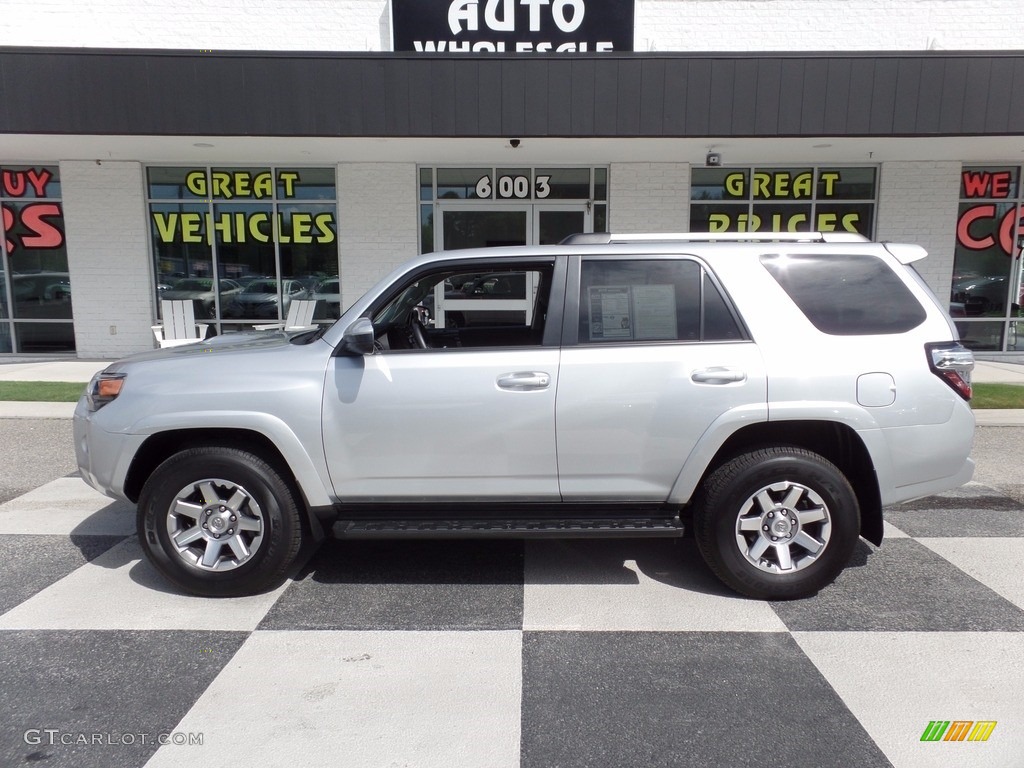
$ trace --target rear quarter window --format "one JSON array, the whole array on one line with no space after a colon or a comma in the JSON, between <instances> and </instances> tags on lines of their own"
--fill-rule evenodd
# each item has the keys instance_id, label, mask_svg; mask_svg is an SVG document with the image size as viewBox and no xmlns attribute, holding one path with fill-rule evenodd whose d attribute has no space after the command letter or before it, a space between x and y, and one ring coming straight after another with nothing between
<instances>
[{"instance_id":1,"label":"rear quarter window","mask_svg":"<svg viewBox=\"0 0 1024 768\"><path fill-rule=\"evenodd\" d=\"M920 325L926 318L926 311L888 264L876 257L864 254L772 254L761 257L761 263L779 284L813 325L823 333L842 336L904 333Z\"/></svg>"}]
</instances>

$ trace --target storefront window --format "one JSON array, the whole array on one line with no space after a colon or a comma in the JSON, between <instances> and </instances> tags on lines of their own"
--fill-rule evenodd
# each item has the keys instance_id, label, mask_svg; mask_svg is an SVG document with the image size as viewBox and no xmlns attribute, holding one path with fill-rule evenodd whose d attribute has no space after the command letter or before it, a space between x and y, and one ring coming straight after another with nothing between
<instances>
[{"instance_id":1,"label":"storefront window","mask_svg":"<svg viewBox=\"0 0 1024 768\"><path fill-rule=\"evenodd\" d=\"M856 232L871 238L874 231L877 190L875 167L810 167L776 168L750 167L746 168L696 168L692 170L690 219L692 231L725 232L764 232L839 231Z\"/></svg>"},{"instance_id":2,"label":"storefront window","mask_svg":"<svg viewBox=\"0 0 1024 768\"><path fill-rule=\"evenodd\" d=\"M950 298L950 309L964 344L972 349L990 351L1019 351L1024 348L1018 338L1018 325L1022 324L1021 250L1024 245L1024 201L1021 190L1021 168L1017 166L980 166L963 168L961 173L955 256Z\"/></svg>"},{"instance_id":3,"label":"storefront window","mask_svg":"<svg viewBox=\"0 0 1024 768\"><path fill-rule=\"evenodd\" d=\"M0 241L0 352L66 352L75 350L70 281L64 227L58 166L2 166L0 170L0 204L3 216L3 237Z\"/></svg>"},{"instance_id":4,"label":"storefront window","mask_svg":"<svg viewBox=\"0 0 1024 768\"><path fill-rule=\"evenodd\" d=\"M244 329L258 322L283 321L293 300L317 299L316 320L327 322L340 316L340 292L335 171L330 168L216 167L155 167L147 169L157 298L193 300L197 316L215 322L218 332Z\"/></svg>"}]
</instances>

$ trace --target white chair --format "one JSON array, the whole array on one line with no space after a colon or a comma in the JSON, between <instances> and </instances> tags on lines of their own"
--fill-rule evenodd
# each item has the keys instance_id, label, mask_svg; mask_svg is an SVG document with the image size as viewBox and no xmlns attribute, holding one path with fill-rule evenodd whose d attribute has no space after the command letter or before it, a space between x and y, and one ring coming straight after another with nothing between
<instances>
[{"instance_id":1,"label":"white chair","mask_svg":"<svg viewBox=\"0 0 1024 768\"><path fill-rule=\"evenodd\" d=\"M198 342L204 339L208 328L208 324L195 322L194 304L192 300L161 300L161 316L163 324L151 326L155 337L161 348L176 346Z\"/></svg>"},{"instance_id":2,"label":"white chair","mask_svg":"<svg viewBox=\"0 0 1024 768\"><path fill-rule=\"evenodd\" d=\"M317 326L313 321L315 309L318 302L314 300L293 300L290 305L285 323L263 324L254 326L254 330L277 330L294 331L315 329Z\"/></svg>"}]
</instances>

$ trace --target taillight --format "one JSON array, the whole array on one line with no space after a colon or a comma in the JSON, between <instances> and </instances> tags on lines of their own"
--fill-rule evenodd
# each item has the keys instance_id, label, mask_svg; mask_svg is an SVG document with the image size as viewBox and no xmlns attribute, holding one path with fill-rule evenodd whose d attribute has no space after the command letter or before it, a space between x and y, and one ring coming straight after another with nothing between
<instances>
[{"instance_id":1,"label":"taillight","mask_svg":"<svg viewBox=\"0 0 1024 768\"><path fill-rule=\"evenodd\" d=\"M955 342L939 342L926 345L930 369L951 387L965 400L969 401L972 395L971 382L971 372L974 367L974 359L972 351Z\"/></svg>"}]
</instances>

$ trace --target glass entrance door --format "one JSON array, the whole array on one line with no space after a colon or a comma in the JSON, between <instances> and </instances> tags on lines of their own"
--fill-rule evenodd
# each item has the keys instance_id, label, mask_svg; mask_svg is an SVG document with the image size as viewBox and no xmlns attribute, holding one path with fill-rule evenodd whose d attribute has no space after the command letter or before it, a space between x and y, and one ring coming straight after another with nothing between
<instances>
[{"instance_id":1,"label":"glass entrance door","mask_svg":"<svg viewBox=\"0 0 1024 768\"><path fill-rule=\"evenodd\" d=\"M530 206L504 207L490 205L485 207L442 208L441 217L442 225L437 235L441 241L434 246L439 250L448 250L468 248L526 245L530 231Z\"/></svg>"},{"instance_id":2,"label":"glass entrance door","mask_svg":"<svg viewBox=\"0 0 1024 768\"><path fill-rule=\"evenodd\" d=\"M533 239L533 244L540 245L558 244L570 235L592 231L591 217L588 205L559 206L555 207L537 205L535 209Z\"/></svg>"},{"instance_id":3,"label":"glass entrance door","mask_svg":"<svg viewBox=\"0 0 1024 768\"><path fill-rule=\"evenodd\" d=\"M557 244L570 234L593 231L591 215L586 204L552 206L535 204L511 205L463 205L455 206L440 206L441 227L435 232L435 250L448 250L468 248L522 245L540 245Z\"/></svg>"}]
</instances>

